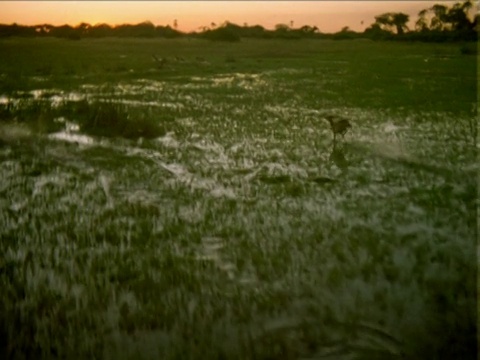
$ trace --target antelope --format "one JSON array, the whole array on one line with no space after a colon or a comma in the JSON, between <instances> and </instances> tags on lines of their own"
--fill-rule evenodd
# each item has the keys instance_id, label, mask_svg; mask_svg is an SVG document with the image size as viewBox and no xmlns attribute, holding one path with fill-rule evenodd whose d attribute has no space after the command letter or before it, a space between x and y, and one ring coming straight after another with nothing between
<instances>
[{"instance_id":1,"label":"antelope","mask_svg":"<svg viewBox=\"0 0 480 360\"><path fill-rule=\"evenodd\" d=\"M336 134L341 134L343 138L345 134L348 130L348 129L352 127L349 121L346 119L337 115L327 115L323 117L325 118L324 119L329 122L332 131L334 136L334 143L336 140Z\"/></svg>"},{"instance_id":2,"label":"antelope","mask_svg":"<svg viewBox=\"0 0 480 360\"><path fill-rule=\"evenodd\" d=\"M152 57L154 61L159 69L163 68L167 61L165 58L158 58L156 55L152 54Z\"/></svg>"}]
</instances>

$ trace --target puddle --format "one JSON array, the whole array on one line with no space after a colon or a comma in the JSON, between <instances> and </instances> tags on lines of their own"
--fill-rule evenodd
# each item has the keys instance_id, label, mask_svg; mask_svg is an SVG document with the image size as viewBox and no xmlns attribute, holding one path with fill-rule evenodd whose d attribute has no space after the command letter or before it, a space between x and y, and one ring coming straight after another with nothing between
<instances>
[{"instance_id":1,"label":"puddle","mask_svg":"<svg viewBox=\"0 0 480 360\"><path fill-rule=\"evenodd\" d=\"M77 134L71 133L67 131L60 131L62 132L53 133L47 136L51 139L59 140L74 143L85 145L93 145L95 142L93 138L89 136L80 134Z\"/></svg>"},{"instance_id":2,"label":"puddle","mask_svg":"<svg viewBox=\"0 0 480 360\"><path fill-rule=\"evenodd\" d=\"M155 139L155 141L161 144L165 147L174 149L178 149L180 146L180 142L176 140L173 136L175 134L172 132L170 132L165 135L165 136Z\"/></svg>"}]
</instances>

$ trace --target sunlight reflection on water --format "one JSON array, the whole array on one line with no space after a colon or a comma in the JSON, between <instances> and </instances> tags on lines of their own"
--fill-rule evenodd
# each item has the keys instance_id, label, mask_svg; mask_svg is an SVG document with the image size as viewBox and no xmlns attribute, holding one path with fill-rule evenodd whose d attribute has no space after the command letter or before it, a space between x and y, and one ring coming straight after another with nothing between
<instances>
[{"instance_id":1,"label":"sunlight reflection on water","mask_svg":"<svg viewBox=\"0 0 480 360\"><path fill-rule=\"evenodd\" d=\"M61 131L61 132L54 133L49 135L49 138L59 140L86 145L93 145L95 140L91 137L86 135L78 134L73 134L69 132L65 131Z\"/></svg>"}]
</instances>

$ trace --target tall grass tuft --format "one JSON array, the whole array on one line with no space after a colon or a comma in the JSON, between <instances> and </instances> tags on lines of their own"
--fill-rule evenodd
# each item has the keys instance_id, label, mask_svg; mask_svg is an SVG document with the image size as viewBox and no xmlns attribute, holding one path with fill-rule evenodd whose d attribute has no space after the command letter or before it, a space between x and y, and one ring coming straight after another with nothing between
<instances>
[{"instance_id":1,"label":"tall grass tuft","mask_svg":"<svg viewBox=\"0 0 480 360\"><path fill-rule=\"evenodd\" d=\"M17 124L25 125L32 131L36 133L49 133L61 130L63 125L55 121L58 116L56 109L52 107L50 103L31 101L28 99L24 99L15 104L9 103L0 105L0 121L4 124Z\"/></svg>"},{"instance_id":2,"label":"tall grass tuft","mask_svg":"<svg viewBox=\"0 0 480 360\"><path fill-rule=\"evenodd\" d=\"M90 103L86 99L75 104L69 110L74 112L72 115L79 124L82 132L92 135L98 136L117 137L121 137L129 139L144 138L151 139L163 135L165 131L154 118L151 117L150 113L137 111L135 115L126 105L110 101L99 101Z\"/></svg>"},{"instance_id":3,"label":"tall grass tuft","mask_svg":"<svg viewBox=\"0 0 480 360\"><path fill-rule=\"evenodd\" d=\"M166 132L162 125L162 120L161 116L144 109L134 109L123 104L110 101L102 101L90 102L86 100L75 102L65 102L57 106L45 101L34 101L27 99L14 104L10 103L0 105L0 122L4 124L18 124L28 127L32 132L42 134L64 130L64 121L58 121L59 118L64 117L79 124L81 132L94 136L117 137L132 139L142 138L151 139L162 135Z\"/></svg>"}]
</instances>

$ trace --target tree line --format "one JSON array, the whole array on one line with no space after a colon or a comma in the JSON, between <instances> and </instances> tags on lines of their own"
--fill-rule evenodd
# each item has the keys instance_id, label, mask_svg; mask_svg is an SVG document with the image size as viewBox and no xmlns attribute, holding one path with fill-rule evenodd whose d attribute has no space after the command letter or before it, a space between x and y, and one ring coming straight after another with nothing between
<instances>
[{"instance_id":1,"label":"tree line","mask_svg":"<svg viewBox=\"0 0 480 360\"><path fill-rule=\"evenodd\" d=\"M477 41L479 27L478 20L480 16L478 13L470 20L469 13L473 6L471 0L455 3L450 7L443 5L436 4L419 12L413 30L407 26L410 20L409 15L398 12L390 12L378 15L373 23L362 32L356 32L344 27L341 31L329 34L320 32L316 26L305 25L297 28L293 27L293 21L288 24L277 24L274 29L270 30L259 25L249 26L248 24L238 25L227 21L217 26L213 21L209 26L203 26L197 31L185 33L178 30L178 21L174 21L173 26L156 26L148 21L137 24L125 24L113 26L104 23L93 25L82 23L76 26L65 25L55 26L48 24L43 24L31 26L0 24L0 37L20 36L25 37L55 37L76 40L85 38L120 37L164 38L187 37L193 37L224 41L238 41L242 38L266 38L299 39L303 38L334 39L340 40L344 39L367 38L375 40L399 40L444 42L449 41Z\"/></svg>"}]
</instances>

